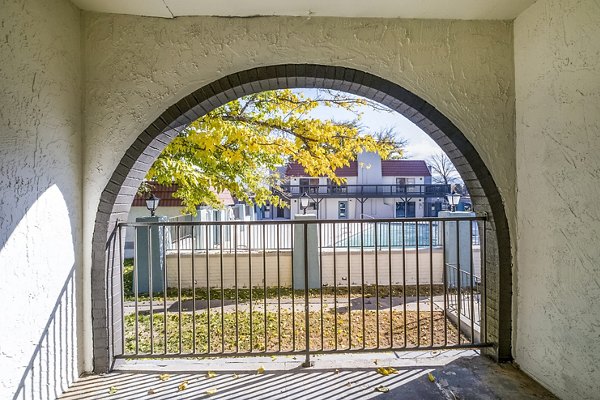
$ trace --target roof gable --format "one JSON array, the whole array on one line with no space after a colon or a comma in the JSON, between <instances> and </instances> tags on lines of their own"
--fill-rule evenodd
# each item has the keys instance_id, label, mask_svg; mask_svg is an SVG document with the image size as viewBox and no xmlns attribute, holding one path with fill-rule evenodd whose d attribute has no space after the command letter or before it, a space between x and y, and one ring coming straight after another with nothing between
<instances>
[{"instance_id":1,"label":"roof gable","mask_svg":"<svg viewBox=\"0 0 600 400\"><path fill-rule=\"evenodd\" d=\"M382 176L404 176L427 177L432 175L425 161L423 160L382 160L381 166L382 172Z\"/></svg>"}]
</instances>

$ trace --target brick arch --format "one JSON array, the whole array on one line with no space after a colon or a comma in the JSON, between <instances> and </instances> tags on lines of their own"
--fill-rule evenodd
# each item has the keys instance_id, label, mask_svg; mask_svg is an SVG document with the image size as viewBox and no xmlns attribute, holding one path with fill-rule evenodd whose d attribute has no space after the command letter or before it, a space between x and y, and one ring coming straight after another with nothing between
<instances>
[{"instance_id":1,"label":"brick arch","mask_svg":"<svg viewBox=\"0 0 600 400\"><path fill-rule=\"evenodd\" d=\"M452 161L466 184L476 211L488 213L486 265L488 296L485 302L488 312L487 330L489 339L496 344L494 355L499 360L511 360L511 321L512 265L509 228L502 198L490 172L473 146L453 123L426 101L396 84L371 74L343 67L301 64L287 64L246 70L222 78L193 92L170 107L145 129L128 149L113 173L101 196L95 223L92 251L92 306L94 370L99 373L109 370L112 363L111 343L120 343L120 307L110 308L111 296L121 296L111 290L120 280L111 273L112 257L107 254L107 244L117 222L125 220L137 188L155 159L169 142L190 123L216 108L242 96L268 90L291 88L321 88L338 90L365 97L378 102L402 114L425 132L439 145Z\"/></svg>"}]
</instances>

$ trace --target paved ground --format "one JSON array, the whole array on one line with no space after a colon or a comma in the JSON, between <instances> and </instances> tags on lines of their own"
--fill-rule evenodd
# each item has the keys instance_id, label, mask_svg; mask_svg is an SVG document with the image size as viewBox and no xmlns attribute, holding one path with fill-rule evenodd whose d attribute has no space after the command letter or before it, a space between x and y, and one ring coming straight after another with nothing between
<instances>
[{"instance_id":1,"label":"paved ground","mask_svg":"<svg viewBox=\"0 0 600 400\"><path fill-rule=\"evenodd\" d=\"M82 378L59 399L64 400L95 399L150 399L154 400L219 399L328 399L444 399L453 400L482 399L556 399L551 394L510 364L499 365L473 351L455 351L365 354L352 356L342 354L314 357L314 367L303 369L300 365L301 360L290 357L264 358L246 358L201 360L125 361L117 364L114 372L101 376L90 376ZM393 366L398 371L385 377L375 370L381 366ZM168 372L170 376L168 380L162 381L159 376ZM207 377L207 371L214 371L217 376ZM187 382L185 390L179 390L179 386ZM389 391L385 393L377 391L377 387ZM265 369L263 373L256 373L261 366Z\"/></svg>"}]
</instances>

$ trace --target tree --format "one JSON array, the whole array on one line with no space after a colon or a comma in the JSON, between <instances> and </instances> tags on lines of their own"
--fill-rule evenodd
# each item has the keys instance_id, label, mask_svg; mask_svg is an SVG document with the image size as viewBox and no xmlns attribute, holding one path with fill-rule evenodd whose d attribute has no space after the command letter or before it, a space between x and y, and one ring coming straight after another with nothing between
<instances>
[{"instance_id":1,"label":"tree","mask_svg":"<svg viewBox=\"0 0 600 400\"><path fill-rule=\"evenodd\" d=\"M187 212L195 213L196 207L201 204L216 206L220 204L215 192L229 190L234 197L249 203L281 205L282 201L270 188L278 186L279 178L275 173L277 166L292 161L300 163L310 176L326 176L336 183L343 183L343 179L336 176L336 170L356 159L358 153L364 150L377 152L384 158L391 154L402 154L403 143L394 141L392 136L368 134L359 125L361 106L385 108L366 99L321 89L310 98L299 92L285 89L258 93L232 101L210 112L188 126L164 149L150 169L146 177L147 181L163 184L178 184L178 191L173 195L181 199ZM355 118L345 121L316 118L310 114L318 107L351 111Z\"/></svg>"},{"instance_id":2,"label":"tree","mask_svg":"<svg viewBox=\"0 0 600 400\"><path fill-rule=\"evenodd\" d=\"M427 161L431 169L432 175L432 179L434 183L443 184L452 184L460 182L460 177L453 164L444 152L440 152L431 156Z\"/></svg>"}]
</instances>

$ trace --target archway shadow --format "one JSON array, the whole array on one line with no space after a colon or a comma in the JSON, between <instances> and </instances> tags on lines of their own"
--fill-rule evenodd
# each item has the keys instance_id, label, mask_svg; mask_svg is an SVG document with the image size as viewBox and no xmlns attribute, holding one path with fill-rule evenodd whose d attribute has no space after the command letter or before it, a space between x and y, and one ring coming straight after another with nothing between
<instances>
[{"instance_id":1,"label":"archway shadow","mask_svg":"<svg viewBox=\"0 0 600 400\"><path fill-rule=\"evenodd\" d=\"M266 372L258 374L256 370L240 369L219 369L223 362L215 361L213 371L217 374L209 379L205 363L198 369L172 371L166 380L159 379L160 375L166 373L165 369L116 371L103 376L93 376L81 379L59 399L64 400L76 400L94 398L103 398L111 393L110 399L126 400L150 397L155 400L218 399L364 399L473 399L482 400L518 398L555 399L555 397L513 366L501 366L484 357L450 357L444 360L413 358L414 366L394 366L397 372L384 376L378 373L376 366L360 366L353 362L350 355L339 368L301 368L298 362L284 369L273 370L273 365L265 364Z\"/></svg>"}]
</instances>

